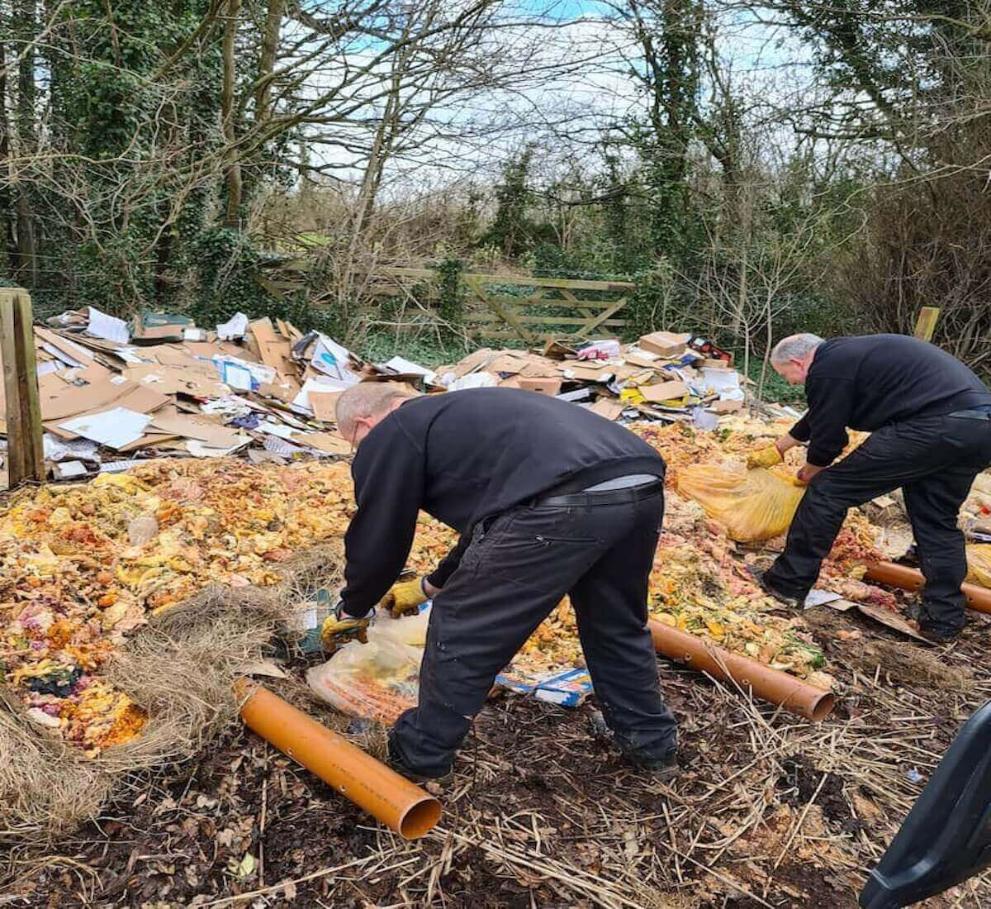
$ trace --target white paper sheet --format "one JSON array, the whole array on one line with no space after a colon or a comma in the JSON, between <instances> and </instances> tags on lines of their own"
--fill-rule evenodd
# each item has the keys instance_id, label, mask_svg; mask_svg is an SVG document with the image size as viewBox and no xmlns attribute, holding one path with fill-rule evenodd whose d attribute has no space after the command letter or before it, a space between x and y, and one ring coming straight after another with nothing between
<instances>
[{"instance_id":1,"label":"white paper sheet","mask_svg":"<svg viewBox=\"0 0 991 909\"><path fill-rule=\"evenodd\" d=\"M227 361L223 361L218 364L219 374L222 382L239 391L252 391L252 375L250 370L237 364Z\"/></svg>"},{"instance_id":2,"label":"white paper sheet","mask_svg":"<svg viewBox=\"0 0 991 909\"><path fill-rule=\"evenodd\" d=\"M434 371L424 367L412 361L406 359L401 356L396 355L383 365L400 373L422 375L428 383L434 383Z\"/></svg>"},{"instance_id":3,"label":"white paper sheet","mask_svg":"<svg viewBox=\"0 0 991 909\"><path fill-rule=\"evenodd\" d=\"M740 387L739 374L734 370L730 370L716 369L708 367L702 367L701 372L702 378L706 386L715 392L719 393L736 390Z\"/></svg>"},{"instance_id":4,"label":"white paper sheet","mask_svg":"<svg viewBox=\"0 0 991 909\"><path fill-rule=\"evenodd\" d=\"M129 459L125 460L121 460L106 462L100 467L100 473L116 473L125 471L138 466L146 462L140 459Z\"/></svg>"},{"instance_id":5,"label":"white paper sheet","mask_svg":"<svg viewBox=\"0 0 991 909\"><path fill-rule=\"evenodd\" d=\"M97 453L97 443L84 439L64 441L49 433L44 433L43 438L43 449L45 459L56 462L71 459L98 460Z\"/></svg>"},{"instance_id":6,"label":"white paper sheet","mask_svg":"<svg viewBox=\"0 0 991 909\"><path fill-rule=\"evenodd\" d=\"M263 384L270 384L274 382L277 374L275 369L262 364L249 362L236 357L234 356L214 357L213 362L221 376L222 380L229 384L233 384L224 377L230 370L243 370L250 374L250 378L256 386ZM237 380L244 382L243 376Z\"/></svg>"},{"instance_id":7,"label":"white paper sheet","mask_svg":"<svg viewBox=\"0 0 991 909\"><path fill-rule=\"evenodd\" d=\"M197 440L186 440L185 446L189 453L195 457L201 458L218 457L223 457L232 454L242 447L244 443L227 448L218 448L207 445L201 441Z\"/></svg>"},{"instance_id":8,"label":"white paper sheet","mask_svg":"<svg viewBox=\"0 0 991 909\"><path fill-rule=\"evenodd\" d=\"M212 400L200 405L201 412L210 415L220 415L232 418L245 416L251 413L254 409L249 402L235 395L229 395Z\"/></svg>"},{"instance_id":9,"label":"white paper sheet","mask_svg":"<svg viewBox=\"0 0 991 909\"><path fill-rule=\"evenodd\" d=\"M840 594L818 588L813 588L807 595L802 608L807 609L822 605L826 605L842 598Z\"/></svg>"},{"instance_id":10,"label":"white paper sheet","mask_svg":"<svg viewBox=\"0 0 991 909\"><path fill-rule=\"evenodd\" d=\"M273 436L267 436L263 441L263 448L270 453L286 457L290 457L297 453L302 452L303 449L280 438Z\"/></svg>"},{"instance_id":11,"label":"white paper sheet","mask_svg":"<svg viewBox=\"0 0 991 909\"><path fill-rule=\"evenodd\" d=\"M111 448L121 448L139 440L144 434L152 418L148 415L139 413L123 407L117 407L109 410L85 415L60 423L60 428Z\"/></svg>"},{"instance_id":12,"label":"white paper sheet","mask_svg":"<svg viewBox=\"0 0 991 909\"><path fill-rule=\"evenodd\" d=\"M466 389L486 387L496 387L499 383L499 378L491 373L485 372L472 373L456 380L448 386L448 391L466 390Z\"/></svg>"},{"instance_id":13,"label":"white paper sheet","mask_svg":"<svg viewBox=\"0 0 991 909\"><path fill-rule=\"evenodd\" d=\"M243 338L247 330L249 323L248 317L244 314L239 312L225 323L221 325L217 325L217 331L218 339L222 341L227 340L231 340Z\"/></svg>"},{"instance_id":14,"label":"white paper sheet","mask_svg":"<svg viewBox=\"0 0 991 909\"><path fill-rule=\"evenodd\" d=\"M58 463L54 467L54 474L57 478L62 479L84 476L88 473L86 466L81 461L67 461Z\"/></svg>"},{"instance_id":15,"label":"white paper sheet","mask_svg":"<svg viewBox=\"0 0 991 909\"><path fill-rule=\"evenodd\" d=\"M740 385L740 374L734 370L727 370L705 367L701 369L702 382L705 386L718 394L721 400L744 400L744 393Z\"/></svg>"},{"instance_id":16,"label":"white paper sheet","mask_svg":"<svg viewBox=\"0 0 991 909\"><path fill-rule=\"evenodd\" d=\"M134 348L122 347L117 349L114 353L130 365L142 365L151 362L139 356Z\"/></svg>"},{"instance_id":17,"label":"white paper sheet","mask_svg":"<svg viewBox=\"0 0 991 909\"><path fill-rule=\"evenodd\" d=\"M55 357L61 362L72 368L85 368L88 364L80 360L75 359L70 355L62 350L47 342L42 341L40 346L45 351Z\"/></svg>"},{"instance_id":18,"label":"white paper sheet","mask_svg":"<svg viewBox=\"0 0 991 909\"><path fill-rule=\"evenodd\" d=\"M58 361L46 361L37 363L36 368L36 373L39 379L45 375L57 372L64 368L64 364Z\"/></svg>"},{"instance_id":19,"label":"white paper sheet","mask_svg":"<svg viewBox=\"0 0 991 909\"><path fill-rule=\"evenodd\" d=\"M346 386L358 384L360 377L349 368L350 354L346 348L324 335L320 334L313 348L311 364L313 368L331 377L344 382Z\"/></svg>"},{"instance_id":20,"label":"white paper sheet","mask_svg":"<svg viewBox=\"0 0 991 909\"><path fill-rule=\"evenodd\" d=\"M293 440L293 436L298 430L291 427L265 420L256 429L269 435L273 435L285 440Z\"/></svg>"},{"instance_id":21,"label":"white paper sheet","mask_svg":"<svg viewBox=\"0 0 991 909\"><path fill-rule=\"evenodd\" d=\"M127 324L124 320L110 316L90 306L89 311L89 322L86 332L94 337L126 345L130 340L130 334Z\"/></svg>"}]
</instances>

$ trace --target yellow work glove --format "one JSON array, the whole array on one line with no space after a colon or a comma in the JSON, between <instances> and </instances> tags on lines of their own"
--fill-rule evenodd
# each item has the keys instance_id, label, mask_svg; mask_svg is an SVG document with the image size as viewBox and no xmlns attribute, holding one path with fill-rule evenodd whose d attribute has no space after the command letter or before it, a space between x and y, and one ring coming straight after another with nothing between
<instances>
[{"instance_id":1,"label":"yellow work glove","mask_svg":"<svg viewBox=\"0 0 991 909\"><path fill-rule=\"evenodd\" d=\"M373 611L361 618L356 618L346 615L342 610L342 604L338 603L333 614L325 620L321 628L321 642L325 651L332 654L345 644L356 639L363 643L367 643L367 630Z\"/></svg>"},{"instance_id":2,"label":"yellow work glove","mask_svg":"<svg viewBox=\"0 0 991 909\"><path fill-rule=\"evenodd\" d=\"M755 450L749 453L747 457L746 465L748 469L765 468L769 468L782 463L783 457L777 446L772 444L772 445Z\"/></svg>"},{"instance_id":3,"label":"yellow work glove","mask_svg":"<svg viewBox=\"0 0 991 909\"><path fill-rule=\"evenodd\" d=\"M422 580L418 578L408 581L396 583L389 591L379 605L388 610L394 618L416 613L420 605L426 601L428 597L423 588Z\"/></svg>"}]
</instances>

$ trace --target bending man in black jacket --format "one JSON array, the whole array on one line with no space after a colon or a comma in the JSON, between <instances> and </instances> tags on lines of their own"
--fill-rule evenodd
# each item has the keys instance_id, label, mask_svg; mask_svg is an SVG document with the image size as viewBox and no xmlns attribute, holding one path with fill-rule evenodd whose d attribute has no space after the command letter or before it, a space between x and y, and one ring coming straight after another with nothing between
<instances>
[{"instance_id":1,"label":"bending man in black jacket","mask_svg":"<svg viewBox=\"0 0 991 909\"><path fill-rule=\"evenodd\" d=\"M991 463L991 393L965 365L935 346L907 336L888 334L838 338L827 341L809 333L783 339L772 352L771 365L791 384L805 384L808 413L775 446L778 458L794 446L808 442L807 460L798 477L809 484L789 531L786 549L761 580L768 591L786 600L802 602L813 585L849 509L901 486L926 582L919 617L920 631L932 640L945 641L957 636L965 624L965 600L960 588L967 572L963 535L957 525L959 510L977 474ZM847 457L833 464L848 442L847 428L871 432L869 439Z\"/></svg>"},{"instance_id":2,"label":"bending man in black jacket","mask_svg":"<svg viewBox=\"0 0 991 909\"><path fill-rule=\"evenodd\" d=\"M358 509L346 534L346 582L338 612L339 621L367 617L403 570L421 508L461 533L460 541L430 576L415 585L434 600L421 670L418 708L403 713L390 734L390 760L398 770L417 780L446 776L473 717L481 709L496 676L564 595L570 594L586 661L606 721L625 755L641 765L662 770L673 766L677 725L661 699L654 651L646 624L647 584L662 518L664 461L651 447L623 428L575 405L531 392L500 388L467 390L432 396L412 396L400 386L366 383L343 392L336 407L339 430L358 447L352 468ZM409 604L408 584L392 595Z\"/></svg>"}]
</instances>

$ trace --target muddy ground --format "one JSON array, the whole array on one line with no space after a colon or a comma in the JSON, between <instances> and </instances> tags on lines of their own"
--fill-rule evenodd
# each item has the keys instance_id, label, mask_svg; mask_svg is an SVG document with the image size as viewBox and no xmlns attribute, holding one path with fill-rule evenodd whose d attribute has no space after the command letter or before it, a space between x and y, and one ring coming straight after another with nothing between
<instances>
[{"instance_id":1,"label":"muddy ground","mask_svg":"<svg viewBox=\"0 0 991 909\"><path fill-rule=\"evenodd\" d=\"M991 694L991 676L984 663L991 621L975 614L961 643L940 648L917 644L855 615L820 608L808 614L839 682L840 702L833 716L817 726L785 715L661 660L665 694L682 724L679 776L667 785L623 764L607 742L593 736L587 720L592 704L570 711L511 695L489 702L459 757L454 782L443 791L444 813L439 827L424 841L404 843L249 732L236 727L194 760L163 773L138 776L116 802L54 855L13 854L0 906L23 907L361 907L648 907L751 909L755 907L854 907L866 870L880 855L962 721ZM976 879L928 906L991 906L991 884ZM277 690L339 729L344 721L308 698L296 665L295 681L276 683Z\"/></svg>"}]
</instances>

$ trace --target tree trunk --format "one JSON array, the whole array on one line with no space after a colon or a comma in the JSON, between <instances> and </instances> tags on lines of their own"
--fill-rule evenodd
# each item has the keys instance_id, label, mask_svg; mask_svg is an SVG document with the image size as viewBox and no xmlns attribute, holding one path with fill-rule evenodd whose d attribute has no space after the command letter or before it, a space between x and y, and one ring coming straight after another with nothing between
<instances>
[{"instance_id":1,"label":"tree trunk","mask_svg":"<svg viewBox=\"0 0 991 909\"><path fill-rule=\"evenodd\" d=\"M223 61L222 118L224 138L227 144L227 154L228 166L226 175L227 200L225 226L236 228L240 227L240 214L243 186L239 153L236 147L235 112L234 96L236 68L235 59L235 44L238 16L242 0L228 0L223 39Z\"/></svg>"},{"instance_id":2,"label":"tree trunk","mask_svg":"<svg viewBox=\"0 0 991 909\"><path fill-rule=\"evenodd\" d=\"M272 76L279 45L280 32L285 10L285 0L268 0L266 18L262 36L257 79L255 89L255 121L260 126L269 120L270 114L272 86Z\"/></svg>"},{"instance_id":3,"label":"tree trunk","mask_svg":"<svg viewBox=\"0 0 991 909\"><path fill-rule=\"evenodd\" d=\"M11 273L18 257L15 216L13 209L13 198L10 181L12 164L10 154L10 128L7 113L7 98L8 90L6 72L7 44L0 40L0 218L3 222L2 229L4 256L3 271Z\"/></svg>"},{"instance_id":4,"label":"tree trunk","mask_svg":"<svg viewBox=\"0 0 991 909\"><path fill-rule=\"evenodd\" d=\"M36 151L35 132L36 100L35 69L35 54L33 48L29 51L24 48L37 37L37 13L36 0L17 0L13 7L14 29L19 55L15 116L16 124L16 146L9 148L11 158L24 160ZM20 168L14 167L11 174L16 212L16 257L13 270L16 278L21 284L32 289L36 286L36 245L33 213L27 185L17 172Z\"/></svg>"}]
</instances>

